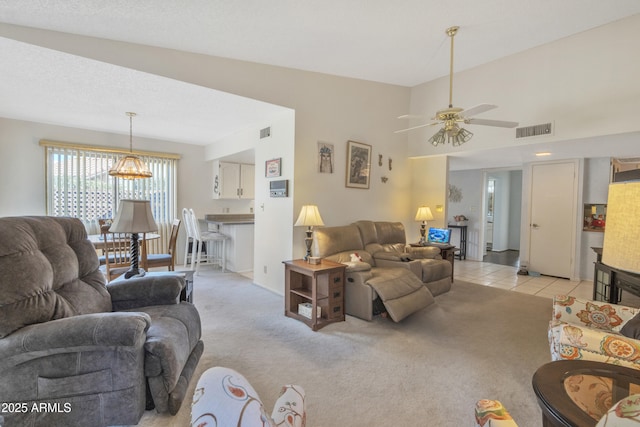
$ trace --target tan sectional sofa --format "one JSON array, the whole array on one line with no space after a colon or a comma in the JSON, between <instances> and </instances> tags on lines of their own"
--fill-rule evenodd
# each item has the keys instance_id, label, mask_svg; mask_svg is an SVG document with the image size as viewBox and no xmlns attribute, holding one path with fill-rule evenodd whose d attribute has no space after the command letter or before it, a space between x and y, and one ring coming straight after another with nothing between
<instances>
[{"instance_id":1,"label":"tan sectional sofa","mask_svg":"<svg viewBox=\"0 0 640 427\"><path fill-rule=\"evenodd\" d=\"M427 247L413 248L407 244L403 225L398 222L359 221L345 226L315 228L314 255L333 261L347 264L345 291L345 310L347 314L367 320L373 319L375 303L381 302L392 320L399 321L411 314L428 306L434 302L434 296L450 290L452 270L450 262L441 259L439 249L435 247ZM357 257L362 261L354 261Z\"/></svg>"}]
</instances>

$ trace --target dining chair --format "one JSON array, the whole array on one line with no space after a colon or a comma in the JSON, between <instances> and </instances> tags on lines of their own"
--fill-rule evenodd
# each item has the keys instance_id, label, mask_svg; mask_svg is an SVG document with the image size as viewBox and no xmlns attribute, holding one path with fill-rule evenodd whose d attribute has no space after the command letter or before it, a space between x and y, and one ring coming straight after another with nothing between
<instances>
[{"instance_id":1,"label":"dining chair","mask_svg":"<svg viewBox=\"0 0 640 427\"><path fill-rule=\"evenodd\" d=\"M171 231L169 240L167 253L155 254L148 254L144 250L142 264L145 269L157 267L168 267L169 271L175 271L175 262L176 246L179 228L181 223L181 219L173 219Z\"/></svg>"},{"instance_id":2,"label":"dining chair","mask_svg":"<svg viewBox=\"0 0 640 427\"><path fill-rule=\"evenodd\" d=\"M118 277L130 269L130 236L126 233L114 233L110 231L110 224L101 226L101 232L104 243L104 264L99 267L105 276L108 282Z\"/></svg>"},{"instance_id":3,"label":"dining chair","mask_svg":"<svg viewBox=\"0 0 640 427\"><path fill-rule=\"evenodd\" d=\"M226 272L226 242L230 236L219 232L207 231L201 231L197 217L193 209L189 209L189 216L191 223L192 230L194 234L194 249L192 256L191 269L194 270L195 263L195 274L198 275L200 266L203 260L202 258L203 246L207 245L204 262L208 263L220 265L222 272Z\"/></svg>"},{"instance_id":4,"label":"dining chair","mask_svg":"<svg viewBox=\"0 0 640 427\"><path fill-rule=\"evenodd\" d=\"M107 229L109 228L112 221L112 219L101 218L99 219L98 220L98 225L100 232L102 232L102 228L107 225ZM101 250L101 254L99 257L100 266L105 264L105 252L104 248L102 249Z\"/></svg>"}]
</instances>

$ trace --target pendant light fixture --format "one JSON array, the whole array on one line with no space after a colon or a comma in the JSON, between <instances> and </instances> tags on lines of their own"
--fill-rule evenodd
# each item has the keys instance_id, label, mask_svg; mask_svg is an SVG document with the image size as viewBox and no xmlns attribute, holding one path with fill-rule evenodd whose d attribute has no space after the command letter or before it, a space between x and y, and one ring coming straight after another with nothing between
<instances>
[{"instance_id":1,"label":"pendant light fixture","mask_svg":"<svg viewBox=\"0 0 640 427\"><path fill-rule=\"evenodd\" d=\"M148 178L152 177L152 173L141 159L133 154L132 145L132 120L137 114L133 112L127 112L126 115L129 116L130 122L130 153L120 159L114 167L109 170L109 175L130 180L142 178Z\"/></svg>"}]
</instances>

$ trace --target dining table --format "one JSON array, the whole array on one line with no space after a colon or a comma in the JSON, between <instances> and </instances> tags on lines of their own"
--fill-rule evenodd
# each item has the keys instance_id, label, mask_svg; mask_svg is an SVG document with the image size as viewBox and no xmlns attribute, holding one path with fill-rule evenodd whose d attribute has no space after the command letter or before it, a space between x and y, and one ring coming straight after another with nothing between
<instances>
[{"instance_id":1,"label":"dining table","mask_svg":"<svg viewBox=\"0 0 640 427\"><path fill-rule=\"evenodd\" d=\"M146 267L147 241L159 239L162 235L155 233L140 233L139 243L141 248L140 255L140 263L144 269ZM105 242L103 234L91 234L87 236L89 240L93 245L96 250L101 250L105 248ZM125 240L130 241L130 236Z\"/></svg>"}]
</instances>

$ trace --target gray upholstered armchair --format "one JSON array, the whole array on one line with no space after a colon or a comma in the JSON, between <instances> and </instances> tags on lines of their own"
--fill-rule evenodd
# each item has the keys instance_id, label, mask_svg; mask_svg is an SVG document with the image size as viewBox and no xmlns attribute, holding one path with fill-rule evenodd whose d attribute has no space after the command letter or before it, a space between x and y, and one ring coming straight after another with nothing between
<instances>
[{"instance_id":1,"label":"gray upholstered armchair","mask_svg":"<svg viewBox=\"0 0 640 427\"><path fill-rule=\"evenodd\" d=\"M0 359L0 400L3 404L5 426L39 425L56 426L93 426L137 424L148 403L161 412L177 413L191 377L203 350L199 315L193 304L178 301L184 280L177 276L138 278L108 286L99 268L98 258L82 224L78 219L47 217L0 217Z\"/></svg>"}]
</instances>

